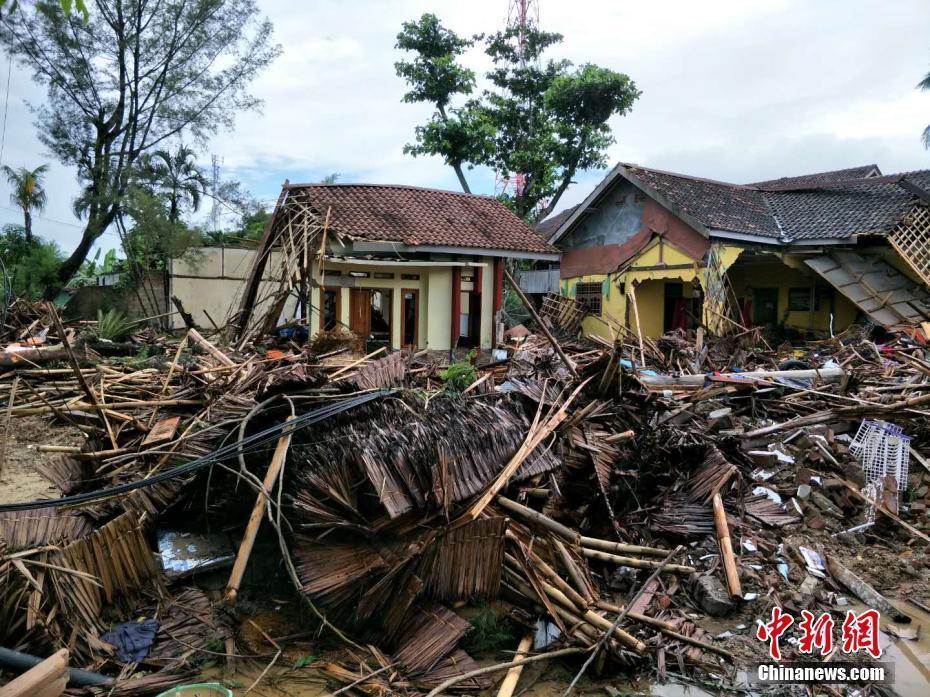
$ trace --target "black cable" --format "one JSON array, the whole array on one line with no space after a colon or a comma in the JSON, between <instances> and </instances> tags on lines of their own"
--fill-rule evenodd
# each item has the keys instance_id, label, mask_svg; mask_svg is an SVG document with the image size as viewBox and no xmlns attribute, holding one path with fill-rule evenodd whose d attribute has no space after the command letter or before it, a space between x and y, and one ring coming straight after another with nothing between
<instances>
[{"instance_id":1,"label":"black cable","mask_svg":"<svg viewBox=\"0 0 930 697\"><path fill-rule=\"evenodd\" d=\"M283 422L241 440L222 447L215 451L194 460L148 478L111 487L54 499L39 500L6 504L0 504L0 512L16 511L76 505L127 493L192 473L236 454L246 446L260 444L279 437L285 428L292 432L318 423L331 417L394 392L390 389L381 389L376 391L352 397L301 415L289 421Z\"/></svg>"}]
</instances>

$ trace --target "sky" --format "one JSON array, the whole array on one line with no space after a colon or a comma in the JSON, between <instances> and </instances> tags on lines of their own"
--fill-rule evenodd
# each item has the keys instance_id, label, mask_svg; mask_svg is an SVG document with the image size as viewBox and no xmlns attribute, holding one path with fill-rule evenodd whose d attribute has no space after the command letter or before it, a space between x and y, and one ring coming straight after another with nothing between
<instances>
[{"instance_id":1,"label":"sky","mask_svg":"<svg viewBox=\"0 0 930 697\"><path fill-rule=\"evenodd\" d=\"M562 33L566 40L549 54L579 63L591 62L629 74L643 93L630 114L611 121L616 140L607 159L739 183L875 163L886 173L930 168L930 152L922 147L919 136L930 121L930 93L914 89L930 68L930 5L924 0L727 0L628 2L585 0L538 0L541 28ZM496 31L506 23L508 0L471 0L467 2L400 0L257 0L272 23L284 53L254 84L252 92L265 101L260 112L238 115L234 131L217 135L200 153L200 164L209 169L212 154L221 159L220 177L240 180L256 197L272 206L283 182L318 181L331 172L340 172L340 182L391 183L457 189L455 174L437 158L413 158L402 153L416 125L430 118L430 107L400 102L406 86L395 74L393 64L403 55L393 47L401 23L431 11L459 35ZM35 222L36 233L70 251L80 237L81 226L70 210L79 187L72 169L56 163L38 140L29 104L41 104L45 94L26 70L12 66L0 162L16 167L49 163L47 210ZM580 173L555 210L580 202L605 174L601 169ZM494 193L494 173L477 169L468 174L473 191ZM9 203L9 185L0 182L0 224L22 220ZM487 58L476 48L464 61L480 74L487 68ZM0 98L6 93L7 56L0 57ZM107 233L98 244L105 250L118 244L115 233Z\"/></svg>"}]
</instances>

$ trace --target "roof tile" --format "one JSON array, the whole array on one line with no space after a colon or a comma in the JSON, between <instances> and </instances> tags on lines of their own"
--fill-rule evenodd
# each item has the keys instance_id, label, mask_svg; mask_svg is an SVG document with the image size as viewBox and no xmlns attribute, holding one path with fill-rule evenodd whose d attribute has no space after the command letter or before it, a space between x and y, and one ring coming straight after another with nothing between
<instances>
[{"instance_id":1,"label":"roof tile","mask_svg":"<svg viewBox=\"0 0 930 697\"><path fill-rule=\"evenodd\" d=\"M439 190L405 186L356 184L302 184L289 186L289 195L304 196L313 208L322 214L331 208L331 226L338 233L350 239L396 242L411 246L443 246L555 255L559 251L550 245L496 198Z\"/></svg>"}]
</instances>

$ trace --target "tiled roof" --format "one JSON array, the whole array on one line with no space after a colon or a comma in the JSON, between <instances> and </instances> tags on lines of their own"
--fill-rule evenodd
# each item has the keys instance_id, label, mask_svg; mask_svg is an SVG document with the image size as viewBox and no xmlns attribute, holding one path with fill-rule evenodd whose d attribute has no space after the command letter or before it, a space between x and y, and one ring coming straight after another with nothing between
<instances>
[{"instance_id":1,"label":"tiled roof","mask_svg":"<svg viewBox=\"0 0 930 697\"><path fill-rule=\"evenodd\" d=\"M710 230L720 230L790 241L810 239L846 239L855 235L888 233L918 198L901 186L901 181L908 182L930 193L930 170L885 176L879 176L875 165L777 180L778 184L737 185L640 167L636 165L623 165L625 170L672 205ZM845 172L867 174L864 179L836 179Z\"/></svg>"},{"instance_id":2,"label":"tiled roof","mask_svg":"<svg viewBox=\"0 0 930 697\"><path fill-rule=\"evenodd\" d=\"M876 164L862 166L791 177L784 177L776 179L751 183L747 185L755 188L770 189L797 188L807 186L847 180L858 179L874 176L881 176L881 171Z\"/></svg>"},{"instance_id":3,"label":"tiled roof","mask_svg":"<svg viewBox=\"0 0 930 697\"><path fill-rule=\"evenodd\" d=\"M625 165L626 170L665 198L673 205L693 217L706 227L768 237L778 238L782 235L761 192L748 186L737 185L640 167L635 165Z\"/></svg>"},{"instance_id":4,"label":"tiled roof","mask_svg":"<svg viewBox=\"0 0 930 697\"><path fill-rule=\"evenodd\" d=\"M844 239L855 235L888 233L914 204L916 196L899 185L898 181L904 179L930 192L930 171L922 171L889 177L879 177L827 184L805 189L764 192L787 237L792 240L809 239Z\"/></svg>"},{"instance_id":5,"label":"tiled roof","mask_svg":"<svg viewBox=\"0 0 930 697\"><path fill-rule=\"evenodd\" d=\"M557 254L558 250L550 245L498 200L491 197L406 186L355 184L302 184L289 186L289 196L303 196L321 216L331 208L331 225L334 231L350 239L397 242L410 246L438 246L510 251L516 253Z\"/></svg>"}]
</instances>

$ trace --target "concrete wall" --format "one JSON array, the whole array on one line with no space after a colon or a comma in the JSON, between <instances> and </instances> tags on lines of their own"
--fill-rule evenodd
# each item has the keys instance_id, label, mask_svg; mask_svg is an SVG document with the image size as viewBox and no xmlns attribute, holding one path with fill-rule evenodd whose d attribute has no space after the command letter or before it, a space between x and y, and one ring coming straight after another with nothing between
<instances>
[{"instance_id":1,"label":"concrete wall","mask_svg":"<svg viewBox=\"0 0 930 697\"><path fill-rule=\"evenodd\" d=\"M576 249L622 243L634 235L642 226L642 215L646 200L646 196L628 182L623 181L616 186L596 206L597 210L587 213L582 220L572 231L557 242L557 246L562 249Z\"/></svg>"}]
</instances>

